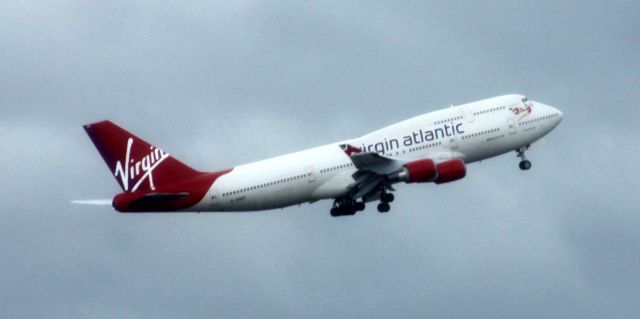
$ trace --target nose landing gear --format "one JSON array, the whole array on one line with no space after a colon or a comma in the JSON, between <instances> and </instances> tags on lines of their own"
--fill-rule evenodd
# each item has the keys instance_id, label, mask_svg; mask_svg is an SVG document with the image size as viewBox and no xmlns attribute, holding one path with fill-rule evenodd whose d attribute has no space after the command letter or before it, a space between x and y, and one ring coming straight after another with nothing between
<instances>
[{"instance_id":1,"label":"nose landing gear","mask_svg":"<svg viewBox=\"0 0 640 319\"><path fill-rule=\"evenodd\" d=\"M525 153L529 146L523 146L525 147L521 147L516 150L517 154L517 158L518 157L522 158L519 164L519 168L522 170L529 170L532 166L531 162L526 158Z\"/></svg>"},{"instance_id":2,"label":"nose landing gear","mask_svg":"<svg viewBox=\"0 0 640 319\"><path fill-rule=\"evenodd\" d=\"M526 160L524 160L519 163L520 170L528 170L530 169L532 165L530 161Z\"/></svg>"}]
</instances>

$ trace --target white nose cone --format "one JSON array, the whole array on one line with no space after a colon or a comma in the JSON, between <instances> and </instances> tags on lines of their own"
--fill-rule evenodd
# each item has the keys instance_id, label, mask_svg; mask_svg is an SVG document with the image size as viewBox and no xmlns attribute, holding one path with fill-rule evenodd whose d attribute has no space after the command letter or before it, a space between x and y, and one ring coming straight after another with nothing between
<instances>
[{"instance_id":1,"label":"white nose cone","mask_svg":"<svg viewBox=\"0 0 640 319\"><path fill-rule=\"evenodd\" d=\"M557 111L559 115L558 118L558 122L562 121L564 115L563 112L557 109L555 110Z\"/></svg>"},{"instance_id":2,"label":"white nose cone","mask_svg":"<svg viewBox=\"0 0 640 319\"><path fill-rule=\"evenodd\" d=\"M562 121L563 117L563 112L556 108L549 106L548 106L555 121L554 126L556 126Z\"/></svg>"},{"instance_id":3,"label":"white nose cone","mask_svg":"<svg viewBox=\"0 0 640 319\"><path fill-rule=\"evenodd\" d=\"M544 109L544 113L550 117L551 119L552 127L554 128L562 121L563 117L563 112L556 108L548 105L542 104Z\"/></svg>"}]
</instances>

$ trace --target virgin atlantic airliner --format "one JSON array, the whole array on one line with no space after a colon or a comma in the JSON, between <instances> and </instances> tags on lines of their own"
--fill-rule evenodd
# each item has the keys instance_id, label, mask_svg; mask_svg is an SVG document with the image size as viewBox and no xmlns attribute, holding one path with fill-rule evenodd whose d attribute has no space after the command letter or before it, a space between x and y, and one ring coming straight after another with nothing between
<instances>
[{"instance_id":1,"label":"virgin atlantic airliner","mask_svg":"<svg viewBox=\"0 0 640 319\"><path fill-rule=\"evenodd\" d=\"M394 201L394 183L449 183L465 177L467 164L514 151L520 159L519 168L528 171L532 165L524 154L530 146L554 129L562 121L563 113L555 108L519 95L505 95L428 113L391 125L360 137L213 172L197 171L178 160L163 150L150 144L110 121L103 121L83 126L122 189L109 203L119 212L222 212L259 211L328 199L334 200L330 212L332 216L352 215L365 209L366 203L377 202L377 210L382 213L390 211L390 203ZM96 201L74 201L78 203L96 203Z\"/></svg>"}]
</instances>

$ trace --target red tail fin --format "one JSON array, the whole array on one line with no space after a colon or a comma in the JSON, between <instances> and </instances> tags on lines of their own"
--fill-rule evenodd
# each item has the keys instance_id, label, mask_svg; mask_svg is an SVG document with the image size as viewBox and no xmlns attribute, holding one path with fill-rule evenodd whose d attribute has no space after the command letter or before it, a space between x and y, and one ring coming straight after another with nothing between
<instances>
[{"instance_id":1,"label":"red tail fin","mask_svg":"<svg viewBox=\"0 0 640 319\"><path fill-rule=\"evenodd\" d=\"M148 191L155 191L169 185L196 177L202 174L177 160L161 149L154 146L141 139L110 121L103 121L83 126L84 128L116 179L125 192Z\"/></svg>"}]
</instances>

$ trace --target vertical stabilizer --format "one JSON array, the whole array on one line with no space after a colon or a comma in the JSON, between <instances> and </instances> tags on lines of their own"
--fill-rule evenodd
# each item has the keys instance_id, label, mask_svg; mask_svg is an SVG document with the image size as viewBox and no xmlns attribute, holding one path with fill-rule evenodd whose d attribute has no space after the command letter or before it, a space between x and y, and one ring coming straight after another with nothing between
<instances>
[{"instance_id":1,"label":"vertical stabilizer","mask_svg":"<svg viewBox=\"0 0 640 319\"><path fill-rule=\"evenodd\" d=\"M182 163L167 153L143 140L108 120L85 125L84 128L124 192L157 191L169 185L188 180L203 174Z\"/></svg>"}]
</instances>

